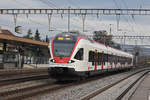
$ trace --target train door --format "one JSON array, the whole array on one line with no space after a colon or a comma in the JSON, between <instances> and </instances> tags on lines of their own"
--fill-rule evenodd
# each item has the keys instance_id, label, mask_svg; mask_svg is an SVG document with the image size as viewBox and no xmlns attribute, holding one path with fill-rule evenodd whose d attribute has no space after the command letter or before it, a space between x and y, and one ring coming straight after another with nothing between
<instances>
[{"instance_id":1,"label":"train door","mask_svg":"<svg viewBox=\"0 0 150 100\"><path fill-rule=\"evenodd\" d=\"M94 70L97 70L98 60L98 54L97 50L95 50L94 55Z\"/></svg>"},{"instance_id":2,"label":"train door","mask_svg":"<svg viewBox=\"0 0 150 100\"><path fill-rule=\"evenodd\" d=\"M117 68L116 63L117 65L117 61L115 60L117 60L115 55L113 56L114 62L114 68Z\"/></svg>"},{"instance_id":3,"label":"train door","mask_svg":"<svg viewBox=\"0 0 150 100\"><path fill-rule=\"evenodd\" d=\"M104 62L105 64L104 59L104 52L102 53L101 62L101 69L105 68L104 67Z\"/></svg>"},{"instance_id":4,"label":"train door","mask_svg":"<svg viewBox=\"0 0 150 100\"><path fill-rule=\"evenodd\" d=\"M112 56L114 55L108 55L109 57L110 67L113 68L113 61Z\"/></svg>"}]
</instances>

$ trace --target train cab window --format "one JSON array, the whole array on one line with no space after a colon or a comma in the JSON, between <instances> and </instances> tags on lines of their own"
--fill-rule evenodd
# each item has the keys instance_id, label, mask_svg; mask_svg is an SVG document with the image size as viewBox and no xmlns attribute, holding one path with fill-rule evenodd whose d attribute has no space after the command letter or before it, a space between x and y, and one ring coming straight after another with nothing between
<instances>
[{"instance_id":1,"label":"train cab window","mask_svg":"<svg viewBox=\"0 0 150 100\"><path fill-rule=\"evenodd\" d=\"M84 51L83 53L83 48L80 48L76 54L74 58L75 59L79 60L83 60L83 55Z\"/></svg>"},{"instance_id":2,"label":"train cab window","mask_svg":"<svg viewBox=\"0 0 150 100\"><path fill-rule=\"evenodd\" d=\"M51 54L50 50L48 50L49 58L51 58Z\"/></svg>"}]
</instances>

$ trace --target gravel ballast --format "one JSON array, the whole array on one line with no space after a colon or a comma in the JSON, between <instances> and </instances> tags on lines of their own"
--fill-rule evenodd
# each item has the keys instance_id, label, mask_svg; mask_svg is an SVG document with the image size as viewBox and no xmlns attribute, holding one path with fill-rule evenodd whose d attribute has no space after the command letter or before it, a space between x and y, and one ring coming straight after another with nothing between
<instances>
[{"instance_id":1,"label":"gravel ballast","mask_svg":"<svg viewBox=\"0 0 150 100\"><path fill-rule=\"evenodd\" d=\"M31 98L26 99L28 100L79 100L83 98L85 96L98 89L104 88L103 87L116 82L119 80L124 78L127 77L127 76L132 74L136 72L125 72L123 73L122 73L106 77L105 77L101 79L96 80L91 82L79 85L72 87L66 88L62 90L60 90L53 92L45 94L41 94L40 96L33 97ZM129 84L128 80L126 83L122 84L123 85L119 87L121 87L127 84ZM104 98L103 100L105 100ZM131 80L132 82L132 79Z\"/></svg>"}]
</instances>

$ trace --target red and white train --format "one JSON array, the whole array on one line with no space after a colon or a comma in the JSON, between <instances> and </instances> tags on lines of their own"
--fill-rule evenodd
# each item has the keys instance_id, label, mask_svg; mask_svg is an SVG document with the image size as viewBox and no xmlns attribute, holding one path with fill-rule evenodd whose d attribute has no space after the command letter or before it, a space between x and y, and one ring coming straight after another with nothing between
<instances>
[{"instance_id":1,"label":"red and white train","mask_svg":"<svg viewBox=\"0 0 150 100\"><path fill-rule=\"evenodd\" d=\"M53 78L60 80L65 78L66 79L80 78L87 77L91 75L94 75L102 72L109 71L125 69L128 69L132 67L133 63L133 55L123 51L112 48L103 44L98 43L92 40L87 38L84 36L79 34L67 33L63 33L55 36L51 41L49 45L50 52L51 56L50 63L48 70L50 76Z\"/></svg>"}]
</instances>

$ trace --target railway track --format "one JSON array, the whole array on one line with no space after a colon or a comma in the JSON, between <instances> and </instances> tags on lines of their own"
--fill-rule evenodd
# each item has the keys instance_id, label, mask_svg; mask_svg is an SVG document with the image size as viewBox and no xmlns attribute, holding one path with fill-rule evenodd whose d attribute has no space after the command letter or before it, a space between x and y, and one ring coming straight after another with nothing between
<instances>
[{"instance_id":1,"label":"railway track","mask_svg":"<svg viewBox=\"0 0 150 100\"><path fill-rule=\"evenodd\" d=\"M123 91L123 92L118 95L115 99L116 100L122 100L122 99L129 91L137 82L141 79L149 72L150 72L150 70L144 71L146 70L142 70L142 71L137 72L126 77L120 80L119 80L116 82L112 84L106 86L93 92L93 93L87 95L82 98L81 100L96 100L94 99L98 100L95 98L99 98L100 96L99 95L105 92L106 91L107 91L113 87L117 86L117 85L126 80L127 80L133 76L140 73L144 73L139 77L131 84L124 90ZM102 100L101 98L100 100Z\"/></svg>"},{"instance_id":2,"label":"railway track","mask_svg":"<svg viewBox=\"0 0 150 100\"><path fill-rule=\"evenodd\" d=\"M48 73L46 69L19 69L15 70L0 70L0 87L8 85L16 84L19 83L32 80L37 80L42 79L49 78Z\"/></svg>"},{"instance_id":3,"label":"railway track","mask_svg":"<svg viewBox=\"0 0 150 100\"><path fill-rule=\"evenodd\" d=\"M24 76L21 75L20 77L16 78L12 78L1 80L0 81L0 87L10 85L17 84L23 82L35 80L45 79L49 78L48 74L42 74L36 75L38 74L34 75L36 74L31 75L33 74L29 75L22 75Z\"/></svg>"},{"instance_id":4,"label":"railway track","mask_svg":"<svg viewBox=\"0 0 150 100\"><path fill-rule=\"evenodd\" d=\"M89 79L78 82L68 83L63 84L65 83L59 83L61 82L51 84L51 83L39 85L32 87L23 88L15 90L10 91L0 92L0 97L5 100L12 100L25 99L25 98L34 96L45 93L50 92L56 91L60 89L68 88L72 86L76 86L79 85L92 81L97 80L97 79L105 77L111 75L116 74L114 73L110 73L106 75L104 75L102 74L101 76L97 77L93 77Z\"/></svg>"},{"instance_id":5,"label":"railway track","mask_svg":"<svg viewBox=\"0 0 150 100\"><path fill-rule=\"evenodd\" d=\"M34 73L45 72L47 72L47 68L38 68L36 69L5 69L7 70L3 69L5 70L0 70L0 76L6 76L7 75L8 76L20 74Z\"/></svg>"},{"instance_id":6,"label":"railway track","mask_svg":"<svg viewBox=\"0 0 150 100\"><path fill-rule=\"evenodd\" d=\"M51 84L47 83L47 84L38 85L36 86L23 88L10 91L0 92L0 97L4 100L16 100L20 99L18 100L29 98L27 97L32 97L38 95L40 95L46 93L51 93L60 89L63 89L79 85L87 83L91 81L92 81L108 76L113 75L111 74L109 75L103 75L98 77L90 78L89 79L78 82L77 82L62 84L55 83ZM83 98L83 100L87 100L87 99L92 96L88 96L85 98ZM130 77L129 75L128 77ZM106 87L105 88L106 90Z\"/></svg>"},{"instance_id":7,"label":"railway track","mask_svg":"<svg viewBox=\"0 0 150 100\"><path fill-rule=\"evenodd\" d=\"M8 91L0 92L0 98L4 100L21 100L21 99L29 97L35 95L35 94L45 92L44 90L49 90L50 91L54 90L58 88L58 85L55 84L54 86L54 83L44 83L46 84L42 84L29 87L19 89Z\"/></svg>"}]
</instances>

